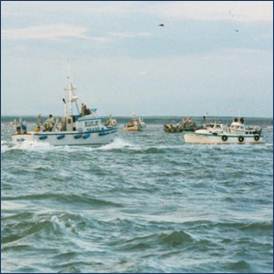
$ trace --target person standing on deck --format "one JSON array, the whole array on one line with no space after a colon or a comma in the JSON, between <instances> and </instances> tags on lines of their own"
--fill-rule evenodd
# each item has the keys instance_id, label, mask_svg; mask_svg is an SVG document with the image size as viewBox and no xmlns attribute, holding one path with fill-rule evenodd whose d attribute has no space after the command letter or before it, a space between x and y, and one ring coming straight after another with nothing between
<instances>
[{"instance_id":1,"label":"person standing on deck","mask_svg":"<svg viewBox=\"0 0 274 274\"><path fill-rule=\"evenodd\" d=\"M48 118L45 122L44 124L45 130L46 131L52 131L53 128L55 124L55 120L52 115L51 113Z\"/></svg>"}]
</instances>

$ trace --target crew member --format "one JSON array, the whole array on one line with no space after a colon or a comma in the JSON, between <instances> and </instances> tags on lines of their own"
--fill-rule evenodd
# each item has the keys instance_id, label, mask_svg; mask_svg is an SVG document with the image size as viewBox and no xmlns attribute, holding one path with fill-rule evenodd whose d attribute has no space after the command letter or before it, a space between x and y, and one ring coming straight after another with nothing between
<instances>
[{"instance_id":1,"label":"crew member","mask_svg":"<svg viewBox=\"0 0 274 274\"><path fill-rule=\"evenodd\" d=\"M55 120L52 115L51 113L48 118L45 122L44 124L45 130L46 131L52 131L53 128L55 124Z\"/></svg>"},{"instance_id":2,"label":"crew member","mask_svg":"<svg viewBox=\"0 0 274 274\"><path fill-rule=\"evenodd\" d=\"M81 105L81 116L87 115L86 114L86 106L83 102Z\"/></svg>"}]
</instances>

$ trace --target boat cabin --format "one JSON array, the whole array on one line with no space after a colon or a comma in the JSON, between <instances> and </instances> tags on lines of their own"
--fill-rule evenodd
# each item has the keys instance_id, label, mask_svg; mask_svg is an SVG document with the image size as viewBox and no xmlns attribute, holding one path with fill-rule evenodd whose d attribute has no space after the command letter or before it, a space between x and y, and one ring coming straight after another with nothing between
<instances>
[{"instance_id":1,"label":"boat cabin","mask_svg":"<svg viewBox=\"0 0 274 274\"><path fill-rule=\"evenodd\" d=\"M217 132L221 131L220 132L224 130L224 125L219 123L206 123L205 125L204 123L204 128L206 129L210 132Z\"/></svg>"},{"instance_id":2,"label":"boat cabin","mask_svg":"<svg viewBox=\"0 0 274 274\"><path fill-rule=\"evenodd\" d=\"M230 127L230 131L235 132L235 131L239 132L243 132L245 131L245 127L243 123L237 122L235 122L235 121L231 123Z\"/></svg>"},{"instance_id":3,"label":"boat cabin","mask_svg":"<svg viewBox=\"0 0 274 274\"><path fill-rule=\"evenodd\" d=\"M101 130L104 126L102 123L100 118L96 117L95 116L91 114L92 115L87 115L79 118L76 122L76 130L79 131L94 131Z\"/></svg>"}]
</instances>

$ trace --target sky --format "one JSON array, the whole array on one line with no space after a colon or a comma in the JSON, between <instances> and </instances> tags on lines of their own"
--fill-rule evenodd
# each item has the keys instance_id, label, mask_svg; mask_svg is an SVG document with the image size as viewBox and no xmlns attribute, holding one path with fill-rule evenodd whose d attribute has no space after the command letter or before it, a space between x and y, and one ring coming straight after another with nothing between
<instances>
[{"instance_id":1,"label":"sky","mask_svg":"<svg viewBox=\"0 0 274 274\"><path fill-rule=\"evenodd\" d=\"M63 106L64 88L67 83L66 77L69 73L77 90L77 96L90 107L97 107L98 114L119 116L136 114L145 115L214 116L228 116L273 117L273 1L258 1L206 2L189 1L99 2L64 1L42 2L42 1L1 2L1 115L34 115L63 114Z\"/></svg>"}]
</instances>

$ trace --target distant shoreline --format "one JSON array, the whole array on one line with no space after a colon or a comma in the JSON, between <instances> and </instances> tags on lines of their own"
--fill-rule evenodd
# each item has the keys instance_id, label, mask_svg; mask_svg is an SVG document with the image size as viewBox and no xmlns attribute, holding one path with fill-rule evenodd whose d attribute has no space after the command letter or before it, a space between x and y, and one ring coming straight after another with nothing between
<instances>
[{"instance_id":1,"label":"distant shoreline","mask_svg":"<svg viewBox=\"0 0 274 274\"><path fill-rule=\"evenodd\" d=\"M157 118L161 119L176 118L188 117L197 118L203 118L203 115L199 116L195 115L142 115L140 114L136 116L140 116L146 119L153 119ZM17 114L19 115L1 115L1 119L4 119L20 117L25 118L35 118L39 115L21 115ZM211 116L206 116L206 118L211 119L225 118L232 119L236 117L238 117L238 115L233 116L229 116L223 115L225 116L215 115L209 115ZM257 116L250 116L240 115L240 117L243 117L249 119L272 119L273 121L273 117ZM126 118L130 118L133 116L131 115L112 115L112 117L117 118L122 118L122 119ZM98 115L98 116L103 118L105 117L109 117L109 115ZM49 116L47 115L42 115L41 118L46 118ZM53 115L56 117L63 117L63 115Z\"/></svg>"},{"instance_id":2,"label":"distant shoreline","mask_svg":"<svg viewBox=\"0 0 274 274\"><path fill-rule=\"evenodd\" d=\"M191 117L195 122L200 124L204 122L203 120L203 116L195 116L185 115L180 116L176 115L172 116L164 116L141 116L147 124L157 124L176 123L180 122L182 118L187 117ZM18 116L7 115L5 116L1 116L1 123L11 122L16 119L20 118L28 122L35 123L37 120L37 116L26 115ZM273 125L273 117L249 117L243 116L247 124L264 124ZM206 116L206 121L215 121L219 123L224 123L226 124L231 122L236 116ZM116 119L120 125L128 122L133 116L117 116L113 115L112 117ZM97 118L106 119L110 116L108 115L104 116L99 116ZM49 117L45 115L46 116L41 116L42 121L44 121ZM61 118L63 116L53 116L57 118Z\"/></svg>"}]
</instances>

